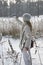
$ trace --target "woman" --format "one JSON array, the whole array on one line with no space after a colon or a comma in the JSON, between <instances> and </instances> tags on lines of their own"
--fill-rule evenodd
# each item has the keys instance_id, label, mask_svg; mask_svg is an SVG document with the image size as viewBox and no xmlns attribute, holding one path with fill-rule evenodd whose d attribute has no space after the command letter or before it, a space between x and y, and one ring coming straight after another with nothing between
<instances>
[{"instance_id":1,"label":"woman","mask_svg":"<svg viewBox=\"0 0 43 65\"><path fill-rule=\"evenodd\" d=\"M32 26L30 22L31 16L30 14L26 13L23 15L23 18L24 24L22 28L22 32L20 44L19 46L22 52L23 56L23 58L25 65L32 65L32 61L30 51L31 44L32 34L31 36L32 30ZM22 62L21 61L21 63L22 63ZM24 65L24 64L23 63L23 65Z\"/></svg>"}]
</instances>

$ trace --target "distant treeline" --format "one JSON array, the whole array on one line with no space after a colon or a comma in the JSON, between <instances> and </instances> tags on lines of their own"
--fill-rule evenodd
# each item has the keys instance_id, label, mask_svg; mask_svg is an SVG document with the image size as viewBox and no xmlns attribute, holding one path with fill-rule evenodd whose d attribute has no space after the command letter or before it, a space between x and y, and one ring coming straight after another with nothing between
<instances>
[{"instance_id":1,"label":"distant treeline","mask_svg":"<svg viewBox=\"0 0 43 65\"><path fill-rule=\"evenodd\" d=\"M15 4L11 2L10 1L10 5L9 7L6 1L5 0L3 4L1 0L0 2L0 17L6 17L10 16L8 17L17 16L18 17L23 15L23 13L29 13L33 15L33 16L38 15L36 16L41 15L43 15L43 1L35 2L26 2L28 3L20 2L16 2Z\"/></svg>"}]
</instances>

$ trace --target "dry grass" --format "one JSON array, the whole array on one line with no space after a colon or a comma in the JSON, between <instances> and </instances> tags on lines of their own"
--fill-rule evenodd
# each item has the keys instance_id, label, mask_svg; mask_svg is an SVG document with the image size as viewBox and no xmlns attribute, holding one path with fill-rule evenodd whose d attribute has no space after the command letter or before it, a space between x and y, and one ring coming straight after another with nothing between
<instances>
[{"instance_id":1,"label":"dry grass","mask_svg":"<svg viewBox=\"0 0 43 65\"><path fill-rule=\"evenodd\" d=\"M18 23L20 22L14 18L2 18L4 19L0 18L0 32L4 35L10 35L19 36L20 34L21 27L22 25ZM21 25L21 26L20 26L20 25Z\"/></svg>"}]
</instances>

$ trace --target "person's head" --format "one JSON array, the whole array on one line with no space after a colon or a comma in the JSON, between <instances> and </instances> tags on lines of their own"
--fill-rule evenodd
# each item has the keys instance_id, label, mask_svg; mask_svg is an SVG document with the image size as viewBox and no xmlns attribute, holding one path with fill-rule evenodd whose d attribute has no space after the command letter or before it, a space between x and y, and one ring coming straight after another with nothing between
<instances>
[{"instance_id":1,"label":"person's head","mask_svg":"<svg viewBox=\"0 0 43 65\"><path fill-rule=\"evenodd\" d=\"M27 13L26 13L24 14L23 15L23 19L24 23L25 23L29 26L31 31L32 31L32 26L30 21L31 17L31 15Z\"/></svg>"}]
</instances>

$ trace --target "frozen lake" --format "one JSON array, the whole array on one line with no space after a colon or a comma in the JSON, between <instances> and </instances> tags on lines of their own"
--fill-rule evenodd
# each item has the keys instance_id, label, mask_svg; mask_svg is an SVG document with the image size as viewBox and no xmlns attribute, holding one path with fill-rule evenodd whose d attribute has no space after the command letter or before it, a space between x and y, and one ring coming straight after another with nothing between
<instances>
[{"instance_id":1,"label":"frozen lake","mask_svg":"<svg viewBox=\"0 0 43 65\"><path fill-rule=\"evenodd\" d=\"M14 60L12 56L12 54L8 53L10 54L6 53L11 51L10 45L9 47L8 39L10 39L13 49L16 50L17 54L19 51L21 55L21 52L19 46L20 40L19 39L9 38L3 37L0 43L0 65L20 65L18 64L14 64ZM36 39L37 45L39 47L35 48L35 47L30 50L31 52L32 60L32 64L35 65L41 65L42 62L42 65L43 65L43 38L39 38L37 41ZM35 55L35 51L37 48L37 53ZM3 42L5 43L2 43ZM20 57L19 56L19 58L20 58ZM20 59L19 60L20 62ZM40 63L40 61L41 61L41 62Z\"/></svg>"}]
</instances>

